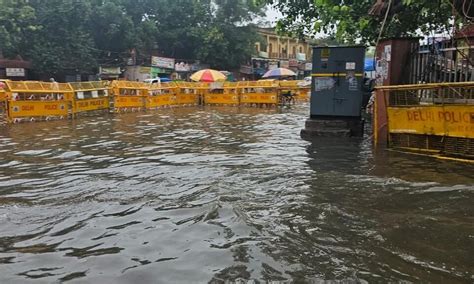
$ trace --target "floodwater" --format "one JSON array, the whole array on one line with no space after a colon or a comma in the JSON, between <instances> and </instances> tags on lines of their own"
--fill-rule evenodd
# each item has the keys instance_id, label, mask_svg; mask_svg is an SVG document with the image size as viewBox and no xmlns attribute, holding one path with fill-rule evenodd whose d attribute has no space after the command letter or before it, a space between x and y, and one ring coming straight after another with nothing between
<instances>
[{"instance_id":1,"label":"floodwater","mask_svg":"<svg viewBox=\"0 0 474 284\"><path fill-rule=\"evenodd\" d=\"M469 283L474 282L474 165L385 151L373 151L369 139L321 139L312 143L300 140L299 133L306 120L308 105L282 109L187 108L79 119L75 121L57 121L6 126L0 129L0 283L152 283L264 283L271 281L302 283L324 280L346 280L350 283L401 281L412 282Z\"/></svg>"}]
</instances>

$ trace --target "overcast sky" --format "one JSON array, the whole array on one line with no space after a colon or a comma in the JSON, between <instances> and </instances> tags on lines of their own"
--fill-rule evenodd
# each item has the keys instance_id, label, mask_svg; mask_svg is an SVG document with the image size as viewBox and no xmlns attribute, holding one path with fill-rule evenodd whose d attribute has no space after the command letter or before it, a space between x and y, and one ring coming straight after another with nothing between
<instances>
[{"instance_id":1,"label":"overcast sky","mask_svg":"<svg viewBox=\"0 0 474 284\"><path fill-rule=\"evenodd\" d=\"M272 25L270 26L275 26L277 20L282 17L281 13L278 11L269 7L267 10L267 15L265 19L267 21Z\"/></svg>"}]
</instances>

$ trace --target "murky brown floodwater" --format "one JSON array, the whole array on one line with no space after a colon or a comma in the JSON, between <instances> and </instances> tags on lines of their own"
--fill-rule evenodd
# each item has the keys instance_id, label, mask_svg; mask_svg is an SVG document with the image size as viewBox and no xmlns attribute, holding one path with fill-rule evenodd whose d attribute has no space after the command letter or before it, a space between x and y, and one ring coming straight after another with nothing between
<instances>
[{"instance_id":1,"label":"murky brown floodwater","mask_svg":"<svg viewBox=\"0 0 474 284\"><path fill-rule=\"evenodd\" d=\"M255 279L256 284L269 280L292 280L296 283L319 280L353 280L373 282L395 281L461 283L474 282L474 166L390 152L373 153L369 139L322 139L312 144L301 140L298 133L303 126L308 106L299 106L292 109L278 110L219 108L205 110L198 108L163 110L151 113L139 113L65 121L16 125L0 128L0 283L48 283L67 280L80 283L222 283L226 280Z\"/></svg>"}]
</instances>

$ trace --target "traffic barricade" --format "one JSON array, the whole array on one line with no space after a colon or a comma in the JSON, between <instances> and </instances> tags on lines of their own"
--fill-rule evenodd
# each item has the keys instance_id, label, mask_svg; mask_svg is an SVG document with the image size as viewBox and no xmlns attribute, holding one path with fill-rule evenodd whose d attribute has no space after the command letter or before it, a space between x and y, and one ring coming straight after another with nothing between
<instances>
[{"instance_id":1,"label":"traffic barricade","mask_svg":"<svg viewBox=\"0 0 474 284\"><path fill-rule=\"evenodd\" d=\"M112 109L116 112L122 112L137 111L144 110L145 108L147 93L148 95L149 84L141 82L125 81L113 81L112 85L113 99L111 102Z\"/></svg>"},{"instance_id":2,"label":"traffic barricade","mask_svg":"<svg viewBox=\"0 0 474 284\"><path fill-rule=\"evenodd\" d=\"M110 103L109 98L110 90L107 81L98 81L94 82L74 82L70 83L70 84L74 91L73 102L73 111L74 115L85 113L94 113L98 111L109 111Z\"/></svg>"},{"instance_id":3,"label":"traffic barricade","mask_svg":"<svg viewBox=\"0 0 474 284\"><path fill-rule=\"evenodd\" d=\"M16 122L43 120L58 119L64 119L72 116L72 98L74 93L70 84L51 82L27 81L6 81L7 111L7 118L9 122L18 123Z\"/></svg>"},{"instance_id":4,"label":"traffic barricade","mask_svg":"<svg viewBox=\"0 0 474 284\"><path fill-rule=\"evenodd\" d=\"M304 84L305 82L301 80L291 80L289 81L279 81L279 91L280 97L281 99L283 94L290 94L292 99L296 101L306 102L309 101L311 90L311 85L306 85Z\"/></svg>"},{"instance_id":5,"label":"traffic barricade","mask_svg":"<svg viewBox=\"0 0 474 284\"><path fill-rule=\"evenodd\" d=\"M6 119L4 118L6 118L7 98L6 92L5 90L0 88L0 123L5 123Z\"/></svg>"},{"instance_id":6,"label":"traffic barricade","mask_svg":"<svg viewBox=\"0 0 474 284\"><path fill-rule=\"evenodd\" d=\"M242 81L238 83L238 88L240 95L240 103L244 105L253 105L262 106L266 105L269 106L273 106L278 105L279 101L278 92L278 81Z\"/></svg>"},{"instance_id":7,"label":"traffic barricade","mask_svg":"<svg viewBox=\"0 0 474 284\"><path fill-rule=\"evenodd\" d=\"M217 82L210 84L208 92L204 95L204 103L208 105L239 105L239 98L237 84L232 82Z\"/></svg>"},{"instance_id":8,"label":"traffic barricade","mask_svg":"<svg viewBox=\"0 0 474 284\"><path fill-rule=\"evenodd\" d=\"M407 85L382 86L376 87L373 125L375 142L379 144L387 142L389 147L409 151L414 151L445 156L460 157L474 160L474 82L459 82L455 83L442 83Z\"/></svg>"},{"instance_id":9,"label":"traffic barricade","mask_svg":"<svg viewBox=\"0 0 474 284\"><path fill-rule=\"evenodd\" d=\"M198 87L195 83L185 82L178 82L176 83L177 89L177 102L176 100L177 105L197 105L199 102L200 91Z\"/></svg>"},{"instance_id":10,"label":"traffic barricade","mask_svg":"<svg viewBox=\"0 0 474 284\"><path fill-rule=\"evenodd\" d=\"M177 88L175 83L154 83L149 86L148 93L146 100L146 109L155 109L163 107L167 107L172 106L177 104L177 96L176 94Z\"/></svg>"}]
</instances>

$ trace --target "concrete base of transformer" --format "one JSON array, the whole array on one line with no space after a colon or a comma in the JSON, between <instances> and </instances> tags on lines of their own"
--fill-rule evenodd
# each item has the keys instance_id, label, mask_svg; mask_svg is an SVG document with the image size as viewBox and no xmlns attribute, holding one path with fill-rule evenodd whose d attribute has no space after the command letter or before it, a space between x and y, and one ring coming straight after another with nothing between
<instances>
[{"instance_id":1,"label":"concrete base of transformer","mask_svg":"<svg viewBox=\"0 0 474 284\"><path fill-rule=\"evenodd\" d=\"M363 136L364 130L364 121L360 119L339 119L335 120L329 119L319 119L311 118L306 121L305 128L301 130L301 137L306 140L310 140L317 137L359 137Z\"/></svg>"}]
</instances>

